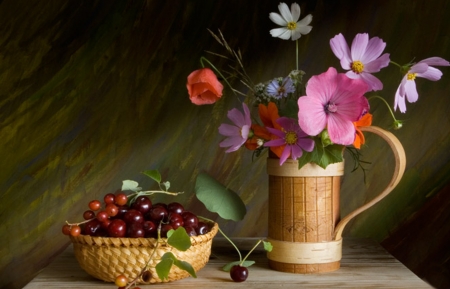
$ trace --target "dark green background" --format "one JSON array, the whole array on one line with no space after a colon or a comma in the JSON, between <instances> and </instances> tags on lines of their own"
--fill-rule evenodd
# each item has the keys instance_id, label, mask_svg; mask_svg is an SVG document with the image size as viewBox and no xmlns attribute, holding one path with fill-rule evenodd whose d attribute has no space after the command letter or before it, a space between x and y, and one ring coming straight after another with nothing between
<instances>
[{"instance_id":1,"label":"dark green background","mask_svg":"<svg viewBox=\"0 0 450 289\"><path fill-rule=\"evenodd\" d=\"M230 236L264 236L267 232L267 179L264 160L251 164L251 154L245 150L227 155L218 146L220 139L217 129L231 107L239 105L239 100L226 89L224 98L213 106L196 106L190 103L185 86L187 74L200 67L199 60L206 50L224 52L206 31L220 29L233 48L241 50L247 70L256 83L287 74L295 65L295 42L271 38L269 30L277 26L268 19L269 12L277 12L278 0L239 1L184 0L72 1L2 0L0 4L0 148L2 164L0 171L0 288L21 288L70 243L60 232L65 220L80 221L88 202L120 188L123 179L134 179L147 188L154 184L139 172L149 169L159 169L175 190L186 191L178 200L199 214L211 217L193 195L195 176L203 170L240 193L249 213L241 223L219 222ZM343 71L329 47L329 39L341 32L349 42L356 33L366 32L385 40L392 60L401 64L437 55L450 60L450 3L446 0L406 0L390 1L323 0L319 1L300 1L303 15L313 13L313 31L300 39L300 69L305 70L308 77L326 71L330 65ZM404 145L407 157L406 173L398 188L386 199L351 222L344 232L345 236L369 237L385 243L449 182L450 137L449 114L450 68L443 67L444 77L437 83L418 78L419 102L408 105L407 113L398 117L405 120L405 128L394 132ZM375 137L368 136L368 145L363 151L364 159L371 162L365 184L361 171L351 173L350 161L342 185L342 213L346 214L380 191L389 180L392 158L386 145ZM386 85L381 93L391 105L400 79L396 67L388 67L377 75ZM443 219L447 210L441 208L432 217L445 225L422 239L431 238L436 243L449 243L449 227ZM371 102L374 124L388 129L390 123L387 110L379 101ZM411 242L402 246L418 256L408 266L420 263L426 257L416 253L424 247ZM442 270L448 282L448 261L436 267L436 275ZM422 227L413 227L419 233L428 224L425 218ZM221 60L214 59L216 66L225 65ZM172 196L154 200L169 202ZM450 256L448 248L441 255Z\"/></svg>"}]
</instances>

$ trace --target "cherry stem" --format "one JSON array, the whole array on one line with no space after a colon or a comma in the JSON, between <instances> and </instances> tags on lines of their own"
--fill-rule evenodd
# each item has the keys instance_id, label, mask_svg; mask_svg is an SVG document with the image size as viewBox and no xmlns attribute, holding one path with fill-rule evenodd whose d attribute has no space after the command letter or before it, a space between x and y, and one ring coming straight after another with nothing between
<instances>
[{"instance_id":1,"label":"cherry stem","mask_svg":"<svg viewBox=\"0 0 450 289\"><path fill-rule=\"evenodd\" d=\"M139 194L144 195L151 195L159 193L165 194L172 195L176 196L177 195L185 193L183 192L170 192L162 190L151 190L147 191L140 191ZM133 195L135 194L131 194L129 195Z\"/></svg>"},{"instance_id":2,"label":"cherry stem","mask_svg":"<svg viewBox=\"0 0 450 289\"><path fill-rule=\"evenodd\" d=\"M242 260L239 265L241 266L245 261L248 257L256 248L262 241L263 240L258 240L258 241L255 245L247 254Z\"/></svg>"},{"instance_id":3,"label":"cherry stem","mask_svg":"<svg viewBox=\"0 0 450 289\"><path fill-rule=\"evenodd\" d=\"M160 223L157 230L158 236L158 238L154 249L148 260L145 265L141 270L141 271L125 288L125 289L129 289L132 286L136 284L138 279L140 278L147 268L150 262L153 258L156 252L161 241L161 237L160 239L161 233L161 223Z\"/></svg>"},{"instance_id":4,"label":"cherry stem","mask_svg":"<svg viewBox=\"0 0 450 289\"><path fill-rule=\"evenodd\" d=\"M242 262L242 255L240 251L233 241L220 229L220 226L218 226L218 229L221 234L229 241L236 250L239 256L240 262ZM215 222L209 219L204 217L199 217L207 221L213 222L213 223Z\"/></svg>"},{"instance_id":5,"label":"cherry stem","mask_svg":"<svg viewBox=\"0 0 450 289\"><path fill-rule=\"evenodd\" d=\"M75 223L69 223L67 220L66 223L67 225L72 226L77 226L82 224L87 223L97 218L95 217L81 222Z\"/></svg>"}]
</instances>

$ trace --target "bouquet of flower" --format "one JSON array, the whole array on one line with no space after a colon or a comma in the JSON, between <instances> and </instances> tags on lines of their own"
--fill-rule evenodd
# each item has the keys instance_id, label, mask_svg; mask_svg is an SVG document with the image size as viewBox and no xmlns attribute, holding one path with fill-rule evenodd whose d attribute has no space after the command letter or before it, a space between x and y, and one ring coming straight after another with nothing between
<instances>
[{"instance_id":1,"label":"bouquet of flower","mask_svg":"<svg viewBox=\"0 0 450 289\"><path fill-rule=\"evenodd\" d=\"M232 58L218 54L210 53L237 62L238 66L232 66L232 72L221 71L205 58L201 59L202 68L191 73L187 80L187 87L191 102L197 105L212 104L222 97L223 86L217 75L230 87L233 93L247 96L242 105L242 111L236 108L229 111L228 116L232 124L221 124L218 130L226 138L220 143L220 147L227 148L226 152L233 152L244 146L258 156L266 149L279 158L281 166L288 158L298 160L300 168L307 163L312 162L324 168L330 164L342 161L344 148L348 148L354 157L359 158L358 150L365 142L364 136L359 127L372 125L369 102L373 98L381 99L388 107L393 118L393 129L402 128L402 122L396 119L393 112L399 109L401 113L406 113L406 102L414 102L418 100L415 78L422 78L435 81L440 79L443 73L434 66L450 66L448 61L439 57L431 57L418 62L401 65L391 61L388 53L383 54L386 44L381 38L371 37L366 33L357 34L349 47L343 35L339 33L330 40L331 50L340 61L341 66L346 72L341 74L333 67L329 67L326 72L313 76L305 83L303 79L305 72L298 70L298 42L301 36L310 33L312 16L308 15L300 20L300 6L294 2L289 10L288 4L280 3L278 7L280 13L270 13L269 18L280 27L270 30L272 37L296 41L297 49L297 68L284 77L278 77L263 83L254 85L244 68L241 53L230 48L219 30L219 35L210 32L216 40L231 54ZM365 93L383 90L383 83L372 74L391 64L399 67L402 79L395 94L395 102L392 110L387 102L381 97L377 95L366 98ZM244 83L250 92L245 94L231 87L229 79L237 76ZM257 106L260 122L252 121L249 107ZM211 68L204 67L205 61Z\"/></svg>"}]
</instances>

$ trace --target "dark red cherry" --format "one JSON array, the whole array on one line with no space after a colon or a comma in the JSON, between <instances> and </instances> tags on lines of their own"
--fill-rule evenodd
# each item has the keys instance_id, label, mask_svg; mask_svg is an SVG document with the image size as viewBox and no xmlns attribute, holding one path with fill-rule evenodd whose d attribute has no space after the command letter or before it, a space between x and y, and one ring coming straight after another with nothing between
<instances>
[{"instance_id":1,"label":"dark red cherry","mask_svg":"<svg viewBox=\"0 0 450 289\"><path fill-rule=\"evenodd\" d=\"M143 223L143 228L145 233L145 237L148 238L156 238L157 236L157 227L155 223L154 222L149 220L145 220Z\"/></svg>"},{"instance_id":2,"label":"dark red cherry","mask_svg":"<svg viewBox=\"0 0 450 289\"><path fill-rule=\"evenodd\" d=\"M146 196L138 196L132 205L132 208L137 210L141 212L144 215L151 209L152 205L152 203L150 199Z\"/></svg>"},{"instance_id":3,"label":"dark red cherry","mask_svg":"<svg viewBox=\"0 0 450 289\"><path fill-rule=\"evenodd\" d=\"M95 236L97 232L97 231L101 229L101 223L99 220L95 218L85 224L84 225L83 231L83 235Z\"/></svg>"},{"instance_id":4,"label":"dark red cherry","mask_svg":"<svg viewBox=\"0 0 450 289\"><path fill-rule=\"evenodd\" d=\"M127 224L130 224L135 222L139 223L143 223L144 219L144 217L141 212L135 209L130 209L124 214L123 219Z\"/></svg>"},{"instance_id":5,"label":"dark red cherry","mask_svg":"<svg viewBox=\"0 0 450 289\"><path fill-rule=\"evenodd\" d=\"M127 227L127 231L126 236L132 238L143 238L145 235L144 227L143 227L142 223L135 222L130 224Z\"/></svg>"},{"instance_id":6,"label":"dark red cherry","mask_svg":"<svg viewBox=\"0 0 450 289\"><path fill-rule=\"evenodd\" d=\"M186 211L182 213L183 220L184 222L184 226L192 226L190 227L196 228L198 225L198 219L196 215L190 212Z\"/></svg>"},{"instance_id":7,"label":"dark red cherry","mask_svg":"<svg viewBox=\"0 0 450 289\"><path fill-rule=\"evenodd\" d=\"M172 229L174 228L169 224L162 224L161 229L161 236L162 238L166 238L167 236L167 232Z\"/></svg>"},{"instance_id":8,"label":"dark red cherry","mask_svg":"<svg viewBox=\"0 0 450 289\"><path fill-rule=\"evenodd\" d=\"M232 267L230 271L230 276L233 281L238 282L242 282L246 280L248 276L248 269L239 265L236 265Z\"/></svg>"},{"instance_id":9,"label":"dark red cherry","mask_svg":"<svg viewBox=\"0 0 450 289\"><path fill-rule=\"evenodd\" d=\"M166 219L168 215L168 212L166 208L162 206L153 206L148 213L149 218L146 219L150 219L156 223L158 223L161 221L167 220Z\"/></svg>"},{"instance_id":10,"label":"dark red cherry","mask_svg":"<svg viewBox=\"0 0 450 289\"><path fill-rule=\"evenodd\" d=\"M126 229L127 225L126 225L125 221L124 221L120 219L115 219L113 220L112 220L108 227L108 235L111 237L125 237L126 233Z\"/></svg>"},{"instance_id":11,"label":"dark red cherry","mask_svg":"<svg viewBox=\"0 0 450 289\"><path fill-rule=\"evenodd\" d=\"M194 228L190 226L186 226L184 227L186 231L186 233L190 236L197 236L197 234L195 228Z\"/></svg>"},{"instance_id":12,"label":"dark red cherry","mask_svg":"<svg viewBox=\"0 0 450 289\"><path fill-rule=\"evenodd\" d=\"M200 222L202 221L198 222L198 227L196 229L197 235L202 235L207 234L210 230L209 226L204 222Z\"/></svg>"},{"instance_id":13,"label":"dark red cherry","mask_svg":"<svg viewBox=\"0 0 450 289\"><path fill-rule=\"evenodd\" d=\"M172 213L182 214L184 212L184 208L181 204L176 202L171 202L173 203L169 203L167 206L168 211Z\"/></svg>"}]
</instances>

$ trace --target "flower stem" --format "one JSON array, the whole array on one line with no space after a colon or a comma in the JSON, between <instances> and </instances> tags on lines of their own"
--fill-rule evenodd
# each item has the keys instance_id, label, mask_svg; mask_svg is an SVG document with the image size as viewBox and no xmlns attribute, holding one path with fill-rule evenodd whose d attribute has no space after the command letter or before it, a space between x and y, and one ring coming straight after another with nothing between
<instances>
[{"instance_id":1,"label":"flower stem","mask_svg":"<svg viewBox=\"0 0 450 289\"><path fill-rule=\"evenodd\" d=\"M209 60L204 57L201 57L200 60L202 67L206 67L205 66L203 62L204 61L208 63L223 79L233 92L236 96L236 92L228 81L224 76Z\"/></svg>"},{"instance_id":2,"label":"flower stem","mask_svg":"<svg viewBox=\"0 0 450 289\"><path fill-rule=\"evenodd\" d=\"M389 62L399 67L400 68L401 68L403 67L399 64L393 61L391 61Z\"/></svg>"},{"instance_id":3,"label":"flower stem","mask_svg":"<svg viewBox=\"0 0 450 289\"><path fill-rule=\"evenodd\" d=\"M387 102L383 97L377 95L373 95L368 98L368 102L369 101L374 98L376 98L382 100L383 102L387 107L394 121L394 128L397 129L401 128L402 124L402 122L396 119L396 118L390 106Z\"/></svg>"},{"instance_id":4,"label":"flower stem","mask_svg":"<svg viewBox=\"0 0 450 289\"><path fill-rule=\"evenodd\" d=\"M296 70L300 69L299 68L298 53L299 55L298 50L298 38L296 41Z\"/></svg>"}]
</instances>

